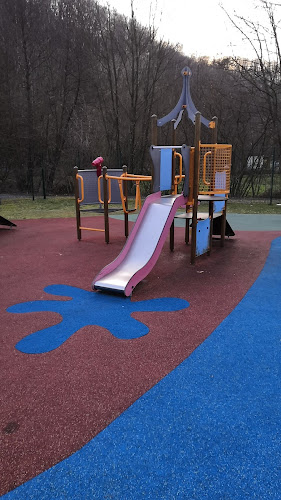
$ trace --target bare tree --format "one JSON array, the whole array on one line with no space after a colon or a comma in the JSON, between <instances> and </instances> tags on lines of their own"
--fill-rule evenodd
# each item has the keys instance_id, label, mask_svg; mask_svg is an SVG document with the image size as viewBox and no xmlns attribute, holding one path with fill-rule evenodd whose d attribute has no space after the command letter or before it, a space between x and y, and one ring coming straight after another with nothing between
<instances>
[{"instance_id":1,"label":"bare tree","mask_svg":"<svg viewBox=\"0 0 281 500\"><path fill-rule=\"evenodd\" d=\"M240 73L245 83L251 90L253 96L258 99L259 103L265 115L264 122L271 129L272 143L281 147L281 115L280 111L281 101L281 63L280 40L280 32L279 21L281 10L281 4L264 0L259 0L259 7L264 15L260 17L264 19L264 23L239 16L232 18L228 16L232 23L251 47L256 57L254 61L244 60L238 57L233 58L236 68Z\"/></svg>"}]
</instances>

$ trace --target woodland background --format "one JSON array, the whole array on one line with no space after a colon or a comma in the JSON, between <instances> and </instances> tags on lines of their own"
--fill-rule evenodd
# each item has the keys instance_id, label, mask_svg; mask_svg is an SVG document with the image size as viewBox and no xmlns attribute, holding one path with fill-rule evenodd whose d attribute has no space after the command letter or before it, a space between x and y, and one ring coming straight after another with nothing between
<instances>
[{"instance_id":1,"label":"woodland background","mask_svg":"<svg viewBox=\"0 0 281 500\"><path fill-rule=\"evenodd\" d=\"M143 27L136 21L132 7L131 18L126 18L92 0L0 0L0 193L41 193L43 181L49 194L73 194L73 167L90 168L92 159L102 155L108 168L119 168L126 163L129 172L141 174L150 173L151 166L148 152L151 141L150 121L152 113L161 118L174 107L180 95L182 84L181 69L187 65L192 69L191 95L197 109L209 119L216 115L219 120L219 142L233 144L231 191L232 197L257 196L268 196L270 189L275 197L281 197L281 170L279 164L281 145L281 53L279 43L279 27L280 5L261 0L266 26L256 25L249 20L237 17L228 21L235 24L247 44L251 44L257 57L251 61L233 57L211 60L182 53L181 47L172 45L157 37L155 26ZM178 143L193 144L194 127L185 117L180 128ZM166 125L161 132L160 144L169 143L170 129ZM202 141L208 141L207 132L203 132Z\"/></svg>"}]
</instances>

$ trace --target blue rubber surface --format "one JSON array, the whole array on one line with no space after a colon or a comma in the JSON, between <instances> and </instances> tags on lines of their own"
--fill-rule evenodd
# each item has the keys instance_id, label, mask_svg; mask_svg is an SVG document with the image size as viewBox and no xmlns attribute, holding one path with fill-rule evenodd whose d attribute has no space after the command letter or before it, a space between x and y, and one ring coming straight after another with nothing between
<instances>
[{"instance_id":1,"label":"blue rubber surface","mask_svg":"<svg viewBox=\"0 0 281 500\"><path fill-rule=\"evenodd\" d=\"M240 303L204 343L199 346L187 359L142 397L94 439L72 456L5 496L8 499L62 499L68 498L83 499L92 498L137 499L141 498L162 499L280 499L281 484L280 467L281 459L280 436L281 424L280 395L281 283L281 237L272 242L270 253L262 273Z\"/></svg>"},{"instance_id":2,"label":"blue rubber surface","mask_svg":"<svg viewBox=\"0 0 281 500\"><path fill-rule=\"evenodd\" d=\"M47 311L56 312L62 316L62 321L50 327L30 334L17 343L16 347L19 351L29 354L39 354L48 352L59 347L74 334L86 325L96 325L106 328L116 337L120 339L131 339L141 337L149 333L149 328L139 321L131 317L131 313L138 311L178 311L186 308L190 305L186 300L174 298L161 298L136 302L121 295L108 295L90 292L79 288L66 285L52 285L45 288L45 292L59 296L69 297L73 300L44 300L21 303L10 307L6 310L11 313L25 313Z\"/></svg>"}]
</instances>

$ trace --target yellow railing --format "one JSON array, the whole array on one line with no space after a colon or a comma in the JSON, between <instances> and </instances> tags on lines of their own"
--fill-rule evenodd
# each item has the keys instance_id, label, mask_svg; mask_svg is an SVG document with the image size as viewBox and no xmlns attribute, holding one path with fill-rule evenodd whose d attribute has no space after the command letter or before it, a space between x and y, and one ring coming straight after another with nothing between
<instances>
[{"instance_id":1,"label":"yellow railing","mask_svg":"<svg viewBox=\"0 0 281 500\"><path fill-rule=\"evenodd\" d=\"M80 179L81 189L81 199L78 198L77 202L80 204L84 199L84 182L83 177L78 174L76 174L76 178L79 179Z\"/></svg>"},{"instance_id":2,"label":"yellow railing","mask_svg":"<svg viewBox=\"0 0 281 500\"><path fill-rule=\"evenodd\" d=\"M81 193L81 199L79 198L77 199L77 203L80 204L83 202L84 198L84 180L82 176L78 174L76 174L76 178L79 182L80 179ZM82 226L79 225L79 230L84 230L101 232L105 232L105 230L104 229L94 228L90 228Z\"/></svg>"},{"instance_id":3,"label":"yellow railing","mask_svg":"<svg viewBox=\"0 0 281 500\"><path fill-rule=\"evenodd\" d=\"M212 155L212 151L209 151L205 153L203 161L203 183L208 186L210 186L211 183L206 180L206 159L208 155Z\"/></svg>"},{"instance_id":4,"label":"yellow railing","mask_svg":"<svg viewBox=\"0 0 281 500\"><path fill-rule=\"evenodd\" d=\"M129 213L137 210L137 209L141 210L141 201L140 182L143 181L151 181L152 177L150 176L146 176L124 173L119 177L117 178L119 186L121 200L124 213L128 214ZM123 187L123 181L134 181L136 184L135 207L134 209L129 211L127 208L126 203L127 198L124 194Z\"/></svg>"},{"instance_id":5,"label":"yellow railing","mask_svg":"<svg viewBox=\"0 0 281 500\"><path fill-rule=\"evenodd\" d=\"M174 157L178 157L179 159L179 174L174 176L174 187L173 194L177 194L178 185L180 184L180 183L185 177L182 172L182 155L179 153L175 151L174 152Z\"/></svg>"},{"instance_id":6,"label":"yellow railing","mask_svg":"<svg viewBox=\"0 0 281 500\"><path fill-rule=\"evenodd\" d=\"M125 173L120 176L112 176L106 175L105 177L109 182L109 199L108 204L111 200L111 180L117 180L119 187L121 200L123 211L127 214L137 210L137 209L141 209L141 202L140 181L151 181L152 177L150 176L143 176ZM134 181L136 184L135 207L133 210L127 210L126 203L127 199L125 195L124 196L123 183L125 181ZM101 200L100 191L100 180L102 177L101 175L98 180L98 186L99 200L101 204L105 203Z\"/></svg>"},{"instance_id":7,"label":"yellow railing","mask_svg":"<svg viewBox=\"0 0 281 500\"><path fill-rule=\"evenodd\" d=\"M98 177L98 197L100 204L104 204L104 200L102 200L101 195L101 190L100 181L103 177L103 175L102 175ZM111 201L111 177L107 176L106 175L106 179L108 180L108 203L112 202Z\"/></svg>"}]
</instances>

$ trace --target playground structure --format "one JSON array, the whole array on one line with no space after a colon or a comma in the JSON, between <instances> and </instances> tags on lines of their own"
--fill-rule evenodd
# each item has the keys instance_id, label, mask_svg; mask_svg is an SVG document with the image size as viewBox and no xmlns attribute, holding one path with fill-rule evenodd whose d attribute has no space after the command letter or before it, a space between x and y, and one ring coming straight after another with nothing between
<instances>
[{"instance_id":1,"label":"playground structure","mask_svg":"<svg viewBox=\"0 0 281 500\"><path fill-rule=\"evenodd\" d=\"M217 144L217 129L218 121L216 117L209 121L197 111L192 101L190 93L190 84L191 70L186 67L182 70L183 86L181 95L176 107L167 115L158 121L156 114L152 118L152 144L150 151L153 164L153 193L147 197L131 233L123 249L117 258L100 272L92 283L93 289L117 292L129 296L137 284L147 276L157 261L169 230L170 230L170 249L174 250L174 217L180 217L186 220L185 242L189 243L189 225L191 220L191 263L195 263L195 258L205 253L211 254L212 238L214 231L214 219L220 218L215 231L220 233L221 246L224 246L225 235L235 235L226 220L226 212L227 200L230 188L231 156L231 145L223 144ZM184 144L180 146L176 145L176 130L185 110L195 125L195 145L191 147ZM169 122L172 122L172 145L166 146L158 146L157 128ZM201 144L201 123L210 129L212 135L210 144ZM202 201L206 201L210 204L208 213L199 214L198 203ZM179 207L185 207L185 213L176 214ZM182 194L178 194L178 185L183 182ZM176 161L180 161L177 174ZM169 195L161 194L169 191Z\"/></svg>"},{"instance_id":2,"label":"playground structure","mask_svg":"<svg viewBox=\"0 0 281 500\"><path fill-rule=\"evenodd\" d=\"M107 169L107 167L101 167L101 162L96 162L100 157L92 162L95 167L98 163L97 171L93 170L78 170L77 166L74 169L75 191L76 216L77 230L77 238L81 241L81 231L84 230L104 232L105 236L105 242L109 244L109 212L117 212L121 210L124 214L124 229L125 237L128 237L129 232L128 225L128 214L141 209L141 198L140 181L151 181L151 176L140 176L127 173L127 167L125 166L121 169ZM86 227L81 225L81 212L95 212L97 211L104 214L104 229ZM127 184L129 181L134 182L136 187L135 200L135 209L128 210L128 191ZM110 208L110 204L114 205L119 204L121 208ZM90 207L98 203L101 205L99 209Z\"/></svg>"}]
</instances>

